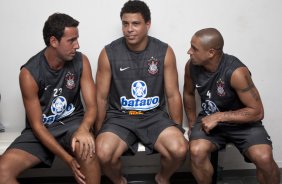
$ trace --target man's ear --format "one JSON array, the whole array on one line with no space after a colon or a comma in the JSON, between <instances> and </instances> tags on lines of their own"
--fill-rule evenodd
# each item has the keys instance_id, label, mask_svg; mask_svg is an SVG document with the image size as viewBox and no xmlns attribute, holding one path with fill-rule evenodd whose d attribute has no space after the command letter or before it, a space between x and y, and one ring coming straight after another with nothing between
<instances>
[{"instance_id":1,"label":"man's ear","mask_svg":"<svg viewBox=\"0 0 282 184\"><path fill-rule=\"evenodd\" d=\"M149 31L151 24L151 20L147 21L149 22L146 22L147 31Z\"/></svg>"},{"instance_id":2,"label":"man's ear","mask_svg":"<svg viewBox=\"0 0 282 184\"><path fill-rule=\"evenodd\" d=\"M210 56L213 57L215 55L216 51L214 48L210 48L209 51L208 51Z\"/></svg>"},{"instance_id":3,"label":"man's ear","mask_svg":"<svg viewBox=\"0 0 282 184\"><path fill-rule=\"evenodd\" d=\"M59 42L55 36L51 36L50 39L50 46L55 47L56 48L59 44Z\"/></svg>"}]
</instances>

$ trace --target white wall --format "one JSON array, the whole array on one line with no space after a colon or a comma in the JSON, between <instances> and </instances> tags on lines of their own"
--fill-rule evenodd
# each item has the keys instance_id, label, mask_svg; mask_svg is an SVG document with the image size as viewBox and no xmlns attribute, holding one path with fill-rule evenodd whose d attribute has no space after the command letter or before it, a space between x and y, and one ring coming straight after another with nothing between
<instances>
[{"instance_id":1,"label":"white wall","mask_svg":"<svg viewBox=\"0 0 282 184\"><path fill-rule=\"evenodd\" d=\"M282 78L281 67L282 57L281 52L282 34L282 0L238 0L234 1L228 0L217 0L213 1L207 0L194 1L188 0L146 0L152 12L152 23L150 34L170 44L175 52L178 64L180 89L182 93L183 87L184 66L189 57L186 53L190 44L190 39L194 32L204 27L215 27L219 29L225 38L225 52L237 56L249 67L252 72L254 82L259 90L264 103L265 113L264 124L272 138L274 147L274 158L282 168L282 148L280 143L282 126L280 119L280 108L282 101L280 94L280 82ZM52 0L8 0L0 0L0 34L1 38L0 47L1 56L0 67L0 91L2 98L0 105L0 117L7 130L21 130L24 126L24 112L18 82L19 67L44 47L42 32L43 25L48 16L55 12L63 12L69 14L80 21L80 50L88 56L91 62L94 76L96 72L97 59L102 47L121 35L121 25L119 15L120 9L126 0L85 0L81 1L73 0L62 0L58 1ZM222 165L229 169L248 168L253 165L245 164L237 151L228 149L220 159Z\"/></svg>"}]
</instances>

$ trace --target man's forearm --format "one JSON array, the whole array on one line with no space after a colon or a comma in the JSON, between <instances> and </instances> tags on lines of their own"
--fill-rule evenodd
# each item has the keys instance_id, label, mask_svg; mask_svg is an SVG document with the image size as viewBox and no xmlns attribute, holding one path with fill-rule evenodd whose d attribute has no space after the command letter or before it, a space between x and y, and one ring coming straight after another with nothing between
<instances>
[{"instance_id":1,"label":"man's forearm","mask_svg":"<svg viewBox=\"0 0 282 184\"><path fill-rule=\"evenodd\" d=\"M81 123L80 127L83 127L89 131L93 128L94 123L96 119L96 110L92 110L88 109L88 111L87 109L84 115L84 117Z\"/></svg>"},{"instance_id":2,"label":"man's forearm","mask_svg":"<svg viewBox=\"0 0 282 184\"><path fill-rule=\"evenodd\" d=\"M184 95L184 107L187 118L189 129L191 129L195 123L196 121L196 107L195 96L193 95Z\"/></svg>"},{"instance_id":3,"label":"man's forearm","mask_svg":"<svg viewBox=\"0 0 282 184\"><path fill-rule=\"evenodd\" d=\"M32 128L36 136L44 146L45 146L54 154L63 160L68 163L72 157L69 153L66 152L63 148L56 140L46 128L40 125L36 125L38 126L33 126L33 128Z\"/></svg>"},{"instance_id":4,"label":"man's forearm","mask_svg":"<svg viewBox=\"0 0 282 184\"><path fill-rule=\"evenodd\" d=\"M104 100L100 99L98 100L97 101L98 105L98 109L97 113L98 111L97 118L95 124L95 132L97 133L101 128L103 124L106 114L107 100Z\"/></svg>"},{"instance_id":5,"label":"man's forearm","mask_svg":"<svg viewBox=\"0 0 282 184\"><path fill-rule=\"evenodd\" d=\"M176 96L177 97L172 98L168 98L168 106L169 112L171 119L175 121L176 123L181 125L183 120L183 112L181 98Z\"/></svg>"},{"instance_id":6,"label":"man's forearm","mask_svg":"<svg viewBox=\"0 0 282 184\"><path fill-rule=\"evenodd\" d=\"M219 122L236 123L246 123L259 121L263 119L263 112L261 111L257 111L250 108L244 108L234 111L218 112L219 118Z\"/></svg>"}]
</instances>

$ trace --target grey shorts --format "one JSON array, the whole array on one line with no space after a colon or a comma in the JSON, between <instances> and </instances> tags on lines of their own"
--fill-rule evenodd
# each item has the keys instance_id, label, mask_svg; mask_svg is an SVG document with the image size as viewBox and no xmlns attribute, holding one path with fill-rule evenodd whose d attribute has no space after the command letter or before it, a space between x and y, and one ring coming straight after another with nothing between
<instances>
[{"instance_id":1,"label":"grey shorts","mask_svg":"<svg viewBox=\"0 0 282 184\"><path fill-rule=\"evenodd\" d=\"M52 164L54 160L54 154L47 149L37 138L33 133L31 129L27 129L23 130L20 136L14 140L14 142L7 148L9 149L14 148L23 150L35 156L41 160L43 162L36 166L37 167L50 167ZM71 154L72 154L71 143L71 139L74 132L78 129L83 118L83 116L80 116L76 117L72 117L71 119L63 120L60 122L55 122L48 127L49 132L51 133L62 147Z\"/></svg>"},{"instance_id":2,"label":"grey shorts","mask_svg":"<svg viewBox=\"0 0 282 184\"><path fill-rule=\"evenodd\" d=\"M168 117L168 113L161 110L154 110L140 115L130 115L125 113L119 112L108 112L104 123L99 133L110 132L114 133L122 139L128 146L129 150L123 154L129 155L133 155L137 152L138 146L138 142L141 142L145 147L147 155L154 153L154 145L158 137L163 130L167 128L172 126L176 126L183 134L185 130Z\"/></svg>"},{"instance_id":3,"label":"grey shorts","mask_svg":"<svg viewBox=\"0 0 282 184\"><path fill-rule=\"evenodd\" d=\"M210 141L217 146L218 150L224 149L227 143L233 143L241 153L245 156L244 154L250 146L260 144L269 144L272 148L272 142L269 135L260 121L259 122L240 124L234 124L220 123L207 135L201 128L201 119L200 116L192 129L190 137L190 141L198 139L205 139ZM246 157L245 158L246 162L250 162Z\"/></svg>"}]
</instances>

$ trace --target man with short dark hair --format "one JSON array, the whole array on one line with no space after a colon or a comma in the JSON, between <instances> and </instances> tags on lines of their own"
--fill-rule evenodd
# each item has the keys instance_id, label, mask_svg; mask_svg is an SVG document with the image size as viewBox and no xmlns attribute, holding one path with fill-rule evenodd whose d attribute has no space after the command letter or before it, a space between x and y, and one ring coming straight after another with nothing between
<instances>
[{"instance_id":1,"label":"man with short dark hair","mask_svg":"<svg viewBox=\"0 0 282 184\"><path fill-rule=\"evenodd\" d=\"M213 169L209 159L209 156L212 151L223 149L228 142L232 142L244 156L246 160L255 164L257 169L257 178L259 183L268 184L280 184L279 168L273 159L272 150L272 143L261 121L264 115L263 107L259 93L253 82L248 68L237 58L223 52L224 41L220 32L214 28L207 28L198 31L194 34L191 40L191 47L188 51L190 58L185 67L184 100L184 105L189 124L190 152L192 172L198 183L203 184L210 184L212 180ZM196 119L196 112L195 91L196 89L201 99L201 105L202 109Z\"/></svg>"},{"instance_id":2,"label":"man with short dark hair","mask_svg":"<svg viewBox=\"0 0 282 184\"><path fill-rule=\"evenodd\" d=\"M168 184L171 176L179 167L185 159L187 152L187 143L184 137L181 126L182 120L182 103L178 85L178 79L175 56L171 47L155 38L148 36L148 33L151 23L150 11L147 5L142 1L127 1L121 10L120 16L122 23L122 30L124 36L112 42L103 49L99 57L97 73L97 91L98 113L96 128L100 131L96 140L97 152L102 167L105 174L114 184L122 184L127 183L126 179L122 176L120 158L125 152L136 153L139 140L146 147L146 151L149 155L156 151L160 153L161 157L161 169L156 175L155 179L158 184ZM167 99L169 112L167 113L166 106Z\"/></svg>"},{"instance_id":3,"label":"man with short dark hair","mask_svg":"<svg viewBox=\"0 0 282 184\"><path fill-rule=\"evenodd\" d=\"M46 166L51 166L55 156L61 158L71 169L77 182L81 184L96 184L100 183L100 169L98 160L95 154L95 147L94 138L92 132L92 127L96 118L96 113L97 107L95 95L96 91L89 61L85 55L76 50L79 49L78 36L79 38L78 28L79 22L68 15L59 13L55 13L49 17L44 26L43 30L43 34L46 47L22 66L19 79L21 91L26 113L26 127L20 136L15 140L1 157L0 162L0 183L17 183L16 177L23 171L39 164ZM82 104L81 93L86 106L85 112Z\"/></svg>"}]
</instances>

